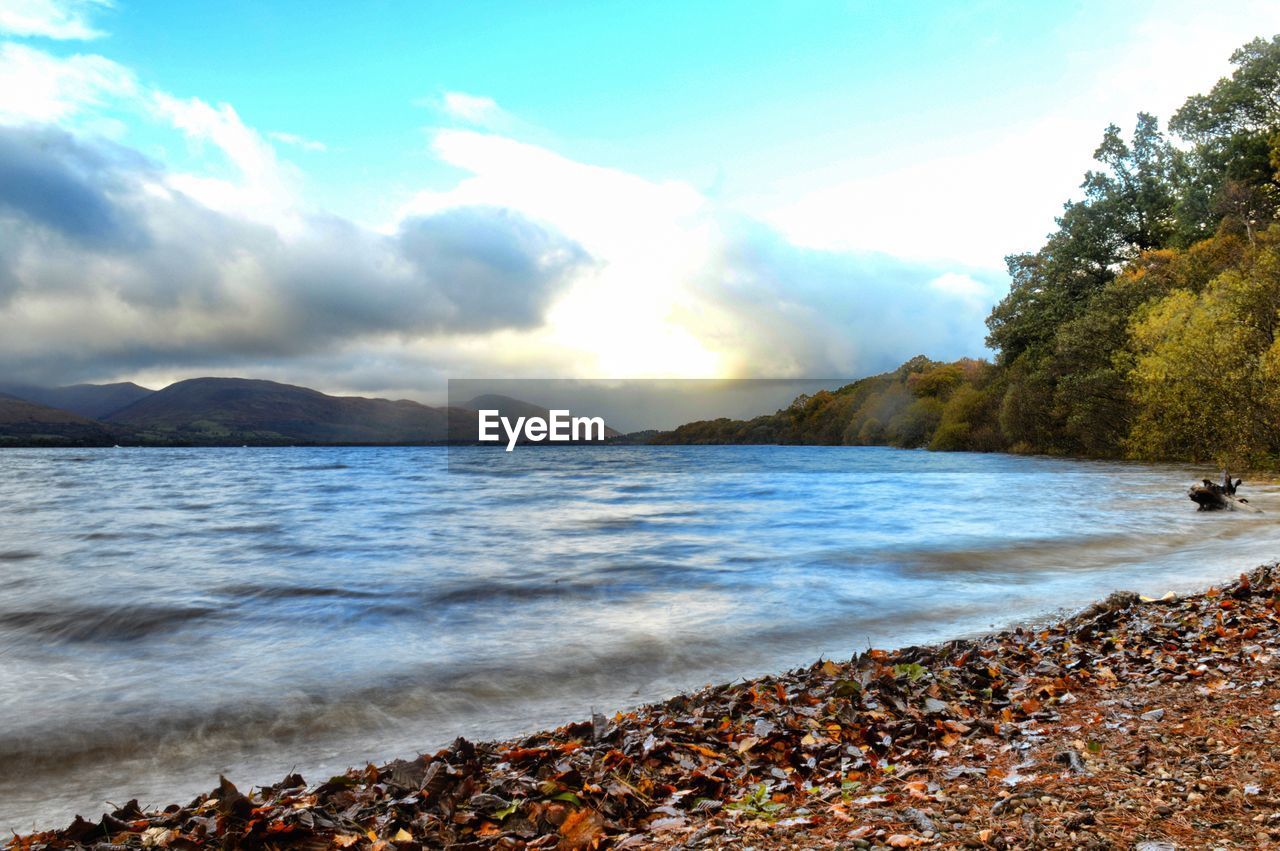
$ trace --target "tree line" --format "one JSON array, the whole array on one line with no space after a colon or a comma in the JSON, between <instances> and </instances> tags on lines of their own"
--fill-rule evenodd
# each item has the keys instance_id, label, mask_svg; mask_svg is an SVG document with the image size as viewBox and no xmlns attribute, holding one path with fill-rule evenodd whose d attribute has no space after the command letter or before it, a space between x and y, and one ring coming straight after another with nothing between
<instances>
[{"instance_id":1,"label":"tree line","mask_svg":"<svg viewBox=\"0 0 1280 851\"><path fill-rule=\"evenodd\" d=\"M1053 231L1038 250L1006 257L1012 288L987 319L994 362L966 359L947 364L917 356L894 371L798 399L786 409L748 421L719 420L690 423L657 439L669 443L810 443L925 447L942 450L1010 451L1159 460L1209 461L1254 468L1280 465L1280 241L1280 36L1252 41L1231 55L1234 71L1206 93L1190 96L1163 129L1155 116L1140 112L1131 134L1109 125L1094 155L1098 167L1084 175L1081 198L1066 203Z\"/></svg>"}]
</instances>

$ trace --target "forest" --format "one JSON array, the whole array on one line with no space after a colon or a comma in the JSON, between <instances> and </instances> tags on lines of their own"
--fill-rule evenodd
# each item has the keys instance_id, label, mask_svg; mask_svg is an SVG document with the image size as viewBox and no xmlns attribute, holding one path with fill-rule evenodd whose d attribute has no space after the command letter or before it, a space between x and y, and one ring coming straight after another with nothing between
<instances>
[{"instance_id":1,"label":"forest","mask_svg":"<svg viewBox=\"0 0 1280 851\"><path fill-rule=\"evenodd\" d=\"M1206 93L1190 96L1163 127L1156 116L1140 112L1130 135L1114 124L1106 128L1094 155L1098 166L1084 175L1081 198L1068 202L1040 249L1006 257L1012 288L986 319L994 361L963 359L949 364L917 356L893 371L798 399L784 410L748 421L718 420L690 423L657 439L665 443L796 443L880 445L1220 463L1244 470L1280 467L1280 222L1280 36L1248 42L1230 57L1235 70Z\"/></svg>"}]
</instances>

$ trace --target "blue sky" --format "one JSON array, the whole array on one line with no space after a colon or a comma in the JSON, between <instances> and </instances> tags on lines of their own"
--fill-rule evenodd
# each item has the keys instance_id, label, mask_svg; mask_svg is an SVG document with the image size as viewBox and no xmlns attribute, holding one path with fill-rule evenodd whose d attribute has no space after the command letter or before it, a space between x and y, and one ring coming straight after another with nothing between
<instances>
[{"instance_id":1,"label":"blue sky","mask_svg":"<svg viewBox=\"0 0 1280 851\"><path fill-rule=\"evenodd\" d=\"M42 195L94 199L133 241L96 244L12 194L0 197L12 265L0 271L0 319L25 330L0 342L0 368L35 381L138 379L155 385L197 374L261 374L334 390L424 397L448 375L860 376L921 352L937 357L984 354L982 318L1007 287L1002 255L1035 247L1077 185L1106 123L1128 125L1139 108L1167 117L1182 100L1229 71L1229 52L1252 37L1280 32L1280 10L1270 3L856 3L531 3L313 2L177 3L148 0L0 0L0 129L9 132L10 171L53 181Z\"/></svg>"},{"instance_id":2,"label":"blue sky","mask_svg":"<svg viewBox=\"0 0 1280 851\"><path fill-rule=\"evenodd\" d=\"M1093 57L1124 49L1136 24L1159 10L1134 3L1127 19L1113 16L1114 4L952 3L472 3L379 2L323 5L297 1L221 4L126 0L93 16L107 36L92 45L154 85L232 105L248 125L291 133L325 144L326 154L302 157L316 202L375 215L424 184L442 185L455 175L427 154L424 128L452 121L434 107L450 91L491 98L511 117L504 128L580 161L620 168L653 179L677 179L726 198L753 198L772 189L802 191L850 174L856 161L900 162L948 137L982 139L1039 114L1056 93L1071 90L1083 48ZM82 45L68 43L58 53L78 52Z\"/></svg>"}]
</instances>

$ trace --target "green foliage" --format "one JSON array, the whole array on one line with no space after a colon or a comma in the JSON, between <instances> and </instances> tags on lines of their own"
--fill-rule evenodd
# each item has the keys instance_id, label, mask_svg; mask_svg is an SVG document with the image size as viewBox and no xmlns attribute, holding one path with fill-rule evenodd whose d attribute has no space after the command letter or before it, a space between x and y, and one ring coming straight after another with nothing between
<instances>
[{"instance_id":1,"label":"green foliage","mask_svg":"<svg viewBox=\"0 0 1280 851\"><path fill-rule=\"evenodd\" d=\"M906 676L910 682L915 682L928 673L927 669L922 665L914 663L902 663L894 665L894 671L897 676Z\"/></svg>"},{"instance_id":2,"label":"green foliage","mask_svg":"<svg viewBox=\"0 0 1280 851\"><path fill-rule=\"evenodd\" d=\"M933 446L941 423L950 422L953 433L942 448L993 451L1005 448L994 419L1000 390L993 382L999 376L989 363L965 358L947 365L921 356L912 359L892 372L872 376L837 389L800 397L775 414L746 421L722 419L690 423L654 438L654 443L673 444L721 443L756 443L846 445L890 445L905 448Z\"/></svg>"},{"instance_id":3,"label":"green foliage","mask_svg":"<svg viewBox=\"0 0 1280 851\"><path fill-rule=\"evenodd\" d=\"M1277 204L1276 159L1277 129L1280 125L1280 35L1269 40L1258 38L1233 53L1231 60L1236 68L1231 77L1220 80L1208 93L1189 97L1169 122L1172 130L1195 145L1184 156L1178 170L1181 198L1178 206L1180 246L1209 235L1220 223L1241 230L1248 236L1274 216Z\"/></svg>"},{"instance_id":4,"label":"green foliage","mask_svg":"<svg viewBox=\"0 0 1280 851\"><path fill-rule=\"evenodd\" d=\"M945 399L964 382L964 374L960 363L953 363L930 368L923 371L909 374L907 380L907 387L916 397L928 397Z\"/></svg>"},{"instance_id":5,"label":"green foliage","mask_svg":"<svg viewBox=\"0 0 1280 851\"><path fill-rule=\"evenodd\" d=\"M1037 252L1010 256L1011 291L989 317L989 343L998 350L1003 391L997 416L1001 437L1015 450L1102 456L1234 461L1239 464L1270 464L1277 456L1275 430L1280 352L1273 353L1280 299L1274 245L1280 159L1280 36L1252 41L1231 56L1237 70L1206 93L1189 98L1170 123L1170 130L1190 144L1178 149L1168 145L1153 117L1141 113L1128 143L1115 125L1107 129L1094 157L1103 167L1085 176L1083 201L1068 203L1055 231ZM945 414L932 443L938 449L972 444L973 414Z\"/></svg>"},{"instance_id":6,"label":"green foliage","mask_svg":"<svg viewBox=\"0 0 1280 851\"><path fill-rule=\"evenodd\" d=\"M989 330L988 344L1000 352L1000 363L1008 365L1027 352L1035 361L1048 356L1058 327L1078 315L1093 297L1112 280L1123 262L1137 257L1141 251L1162 245L1174 230L1173 153L1152 116L1140 112L1130 144L1123 141L1118 126L1109 126L1093 158L1106 168L1088 172L1082 184L1086 199L1065 204L1063 215L1057 219L1058 228L1038 252L1012 255L1006 259L1012 282L1011 293L996 306L987 322Z\"/></svg>"},{"instance_id":7,"label":"green foliage","mask_svg":"<svg viewBox=\"0 0 1280 851\"><path fill-rule=\"evenodd\" d=\"M749 793L739 800L728 804L725 809L737 810L758 818L771 819L784 809L785 805L772 801L769 786L765 783L760 783Z\"/></svg>"},{"instance_id":8,"label":"green foliage","mask_svg":"<svg viewBox=\"0 0 1280 851\"><path fill-rule=\"evenodd\" d=\"M1280 444L1274 425L1280 409L1280 375L1277 371L1276 329L1280 321L1280 249L1268 245L1242 267L1223 272L1201 293L1181 289L1152 304L1135 317L1132 329L1137 355L1133 371L1137 415L1129 441L1130 454L1146 458L1180 458L1260 465L1275 457Z\"/></svg>"},{"instance_id":9,"label":"green foliage","mask_svg":"<svg viewBox=\"0 0 1280 851\"><path fill-rule=\"evenodd\" d=\"M889 421L885 430L889 443L900 448L917 448L928 444L941 419L943 404L939 399L932 397L922 397L914 400L903 410Z\"/></svg>"},{"instance_id":10,"label":"green foliage","mask_svg":"<svg viewBox=\"0 0 1280 851\"><path fill-rule=\"evenodd\" d=\"M973 384L965 384L957 389L951 396L943 409L939 423L929 443L929 449L944 451L972 450L977 451L997 451L1005 447L997 422L1002 388L990 384L981 387Z\"/></svg>"}]
</instances>

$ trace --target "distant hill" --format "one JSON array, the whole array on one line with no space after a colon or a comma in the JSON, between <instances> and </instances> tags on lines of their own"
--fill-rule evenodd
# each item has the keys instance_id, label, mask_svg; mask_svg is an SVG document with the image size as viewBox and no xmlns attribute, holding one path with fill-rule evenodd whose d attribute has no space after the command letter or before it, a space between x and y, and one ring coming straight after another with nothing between
<instances>
[{"instance_id":1,"label":"distant hill","mask_svg":"<svg viewBox=\"0 0 1280 851\"><path fill-rule=\"evenodd\" d=\"M0 446L61 445L326 445L404 445L475 441L477 408L495 408L508 417L549 417L548 409L510 397L493 395L476 397L465 407L434 408L413 401L328 395L312 389L265 380L234 378L200 378L181 381L155 392L131 383L44 388L20 385L0 392ZM618 432L606 428L606 436L616 439Z\"/></svg>"},{"instance_id":2,"label":"distant hill","mask_svg":"<svg viewBox=\"0 0 1280 851\"><path fill-rule=\"evenodd\" d=\"M448 434L449 409L436 409L412 401L330 396L312 389L263 380L232 378L200 378L177 382L105 417L106 423L131 429L139 443L246 444L418 444L444 441Z\"/></svg>"},{"instance_id":3,"label":"distant hill","mask_svg":"<svg viewBox=\"0 0 1280 851\"><path fill-rule=\"evenodd\" d=\"M93 419L101 419L155 392L131 382L106 384L81 384L58 387L44 387L25 385L0 385L0 393L38 404L67 411Z\"/></svg>"},{"instance_id":4,"label":"distant hill","mask_svg":"<svg viewBox=\"0 0 1280 851\"><path fill-rule=\"evenodd\" d=\"M113 434L100 423L70 412L38 404L0 393L0 446L109 446L116 442Z\"/></svg>"}]
</instances>

